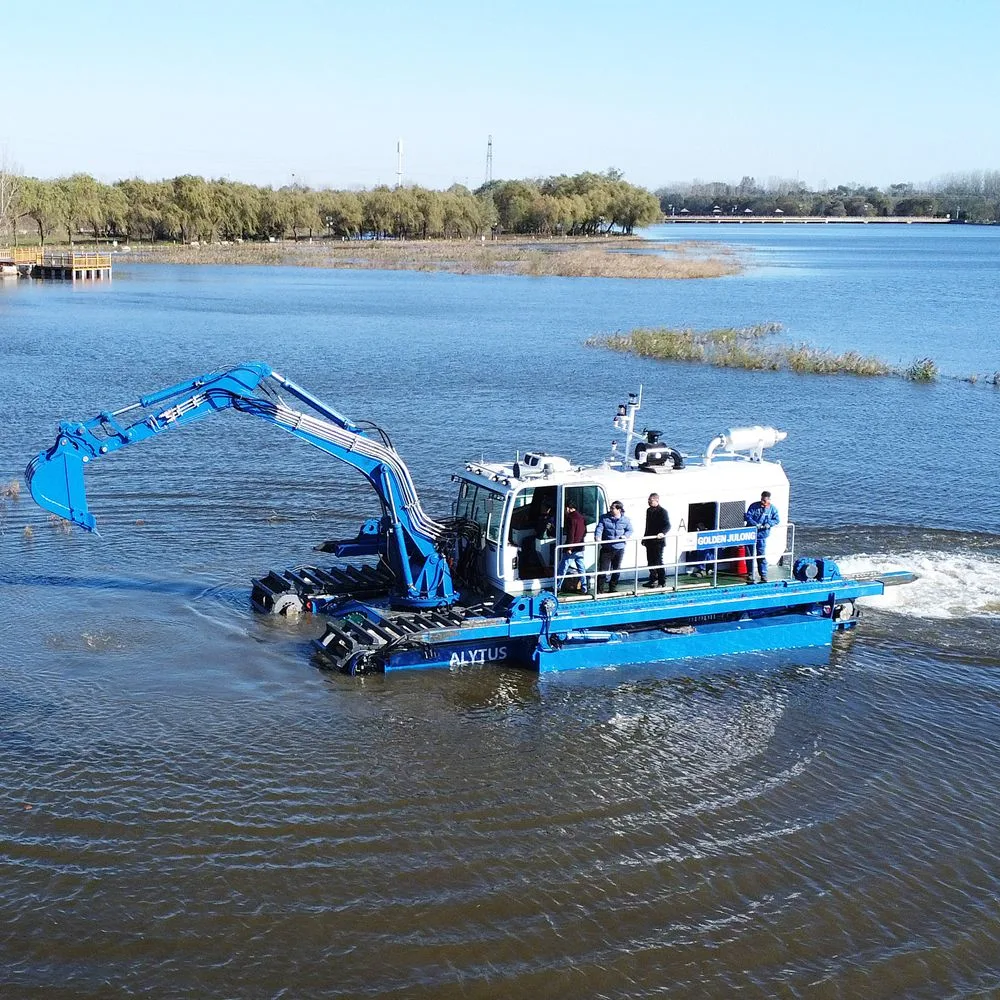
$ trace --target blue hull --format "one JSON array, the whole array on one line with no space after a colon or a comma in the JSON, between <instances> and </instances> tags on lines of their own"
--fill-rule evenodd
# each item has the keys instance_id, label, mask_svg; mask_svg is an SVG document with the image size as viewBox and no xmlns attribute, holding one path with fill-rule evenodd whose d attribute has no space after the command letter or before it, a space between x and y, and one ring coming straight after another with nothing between
<instances>
[{"instance_id":1,"label":"blue hull","mask_svg":"<svg viewBox=\"0 0 1000 1000\"><path fill-rule=\"evenodd\" d=\"M536 650L535 663L541 673L684 659L722 656L743 653L829 646L835 628L830 619L807 613L729 623L719 623L691 626L691 632L678 630L630 633L601 644L584 641L566 643L556 650Z\"/></svg>"},{"instance_id":2,"label":"blue hull","mask_svg":"<svg viewBox=\"0 0 1000 1000\"><path fill-rule=\"evenodd\" d=\"M614 633L571 634L564 640L554 639L546 648L534 637L497 642L455 642L434 646L424 651L409 650L391 657L384 667L386 671L482 666L528 668L544 673L753 652L828 646L835 628L830 619L817 614L806 613L728 622Z\"/></svg>"},{"instance_id":3,"label":"blue hull","mask_svg":"<svg viewBox=\"0 0 1000 1000\"><path fill-rule=\"evenodd\" d=\"M853 628L858 618L854 600L883 593L883 580L835 580L825 581L781 581L759 586L719 587L699 591L619 596L608 600L559 600L549 593L510 599L503 606L482 607L441 627L423 627L392 639L391 633L407 623L405 616L358 603L342 610L328 630L338 641L317 640L317 651L326 665L352 673L484 666L528 668L545 673L764 651L775 651L828 646L835 631ZM358 628L376 637L370 645L358 645ZM333 652L347 648L344 628L352 629L350 657Z\"/></svg>"}]
</instances>

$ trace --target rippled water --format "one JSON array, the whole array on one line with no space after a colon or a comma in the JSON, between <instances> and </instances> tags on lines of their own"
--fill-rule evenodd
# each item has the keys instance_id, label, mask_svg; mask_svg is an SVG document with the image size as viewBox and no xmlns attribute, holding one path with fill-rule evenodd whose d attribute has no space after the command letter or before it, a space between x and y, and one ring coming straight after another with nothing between
<instances>
[{"instance_id":1,"label":"rippled water","mask_svg":"<svg viewBox=\"0 0 1000 1000\"><path fill-rule=\"evenodd\" d=\"M648 415L678 447L697 451L730 422L771 422L790 431L779 452L791 476L800 548L858 569L909 566L922 578L867 607L861 628L825 653L768 654L697 663L679 680L655 664L562 677L475 668L353 680L316 671L307 655L319 623L260 620L247 610L249 577L309 559L315 542L352 531L375 507L360 480L271 428L230 414L110 458L87 473L102 537L63 533L24 498L0 509L0 996L482 997L989 996L1000 991L1000 840L995 779L1000 761L1000 511L995 482L1000 391L947 379L935 387L659 366L583 348L587 335L651 323L706 326L779 319L796 336L908 359L917 348L957 374L998 369L994 277L1000 249L994 230L764 230L733 226L707 234L736 243L754 266L744 278L666 283L210 268L119 267L110 287L0 284L0 342L8 386L0 398L0 482L13 480L62 418L81 418L219 365L258 356L353 417L373 417L390 430L432 512L447 506L450 469L467 457L503 457L533 445L591 460L607 449L612 403L642 381Z\"/></svg>"}]
</instances>

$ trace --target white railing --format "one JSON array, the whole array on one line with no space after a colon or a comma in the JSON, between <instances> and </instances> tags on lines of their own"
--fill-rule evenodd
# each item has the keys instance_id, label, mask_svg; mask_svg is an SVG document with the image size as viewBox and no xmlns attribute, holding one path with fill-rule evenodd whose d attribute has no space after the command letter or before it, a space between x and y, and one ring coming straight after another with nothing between
<instances>
[{"instance_id":1,"label":"white railing","mask_svg":"<svg viewBox=\"0 0 1000 1000\"><path fill-rule=\"evenodd\" d=\"M591 595L598 596L597 585L601 582L608 584L613 576L618 576L616 592L636 593L641 589L654 589L645 586L651 578L651 570L662 570L666 580L665 584L655 589L674 591L694 586L732 585L733 579L756 575L756 556L753 545L697 549L697 532L682 532L663 537L664 549L663 562L649 566L638 558L643 541L658 539L655 535L622 539L590 540L575 544L556 544L553 549L553 581L557 592L564 589L572 593L582 581ZM795 524L780 525L787 531L784 551L775 559L769 559L769 573L776 578L789 578L794 560ZM624 541L624 549L619 569L600 569L600 553L603 547L621 545ZM581 550L586 571L560 572L564 558L570 550ZM741 548L743 553L732 554Z\"/></svg>"}]
</instances>

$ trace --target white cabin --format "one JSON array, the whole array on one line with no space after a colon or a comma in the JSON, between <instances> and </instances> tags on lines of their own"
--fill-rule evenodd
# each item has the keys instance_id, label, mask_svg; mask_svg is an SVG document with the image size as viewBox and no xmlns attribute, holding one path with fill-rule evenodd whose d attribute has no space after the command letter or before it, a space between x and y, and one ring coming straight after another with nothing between
<instances>
[{"instance_id":1,"label":"white cabin","mask_svg":"<svg viewBox=\"0 0 1000 1000\"><path fill-rule=\"evenodd\" d=\"M704 566L714 581L720 571L734 575L741 556L739 547L726 545L725 530L744 528L746 508L768 490L782 520L770 533L765 546L768 562L774 565L789 545L789 481L780 463L762 460L762 450L785 438L785 433L764 427L733 428L713 440L703 455L691 457L658 443L658 432L648 432L626 465L577 466L564 457L534 452L511 464L481 462L467 464L465 471L453 477L460 484L454 514L478 523L483 532L482 575L498 590L513 595L557 588L565 582L557 574L565 548L564 519L566 500L572 501L587 523L584 557L589 577L597 569L599 544L593 538L598 519L616 499L622 502L633 529L621 565L622 580L646 581L646 552L642 546L648 495L656 492L671 521L662 558L669 584L689 577L695 567ZM626 451L628 456L632 437L631 412ZM724 541L713 548L711 531ZM546 508L551 510L552 526L547 528Z\"/></svg>"}]
</instances>

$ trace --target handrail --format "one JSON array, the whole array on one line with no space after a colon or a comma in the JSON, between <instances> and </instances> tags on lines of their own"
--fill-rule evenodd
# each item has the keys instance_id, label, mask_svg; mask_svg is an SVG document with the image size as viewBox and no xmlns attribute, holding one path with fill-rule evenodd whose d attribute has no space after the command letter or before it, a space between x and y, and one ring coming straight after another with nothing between
<instances>
[{"instance_id":1,"label":"handrail","mask_svg":"<svg viewBox=\"0 0 1000 1000\"><path fill-rule=\"evenodd\" d=\"M0 247L0 260L8 261L18 264L32 264L40 266L51 266L112 267L112 254L92 251L47 251L39 247Z\"/></svg>"},{"instance_id":2,"label":"handrail","mask_svg":"<svg viewBox=\"0 0 1000 1000\"><path fill-rule=\"evenodd\" d=\"M17 264L35 264L40 262L40 252L38 248L32 247L0 247L0 260Z\"/></svg>"},{"instance_id":3,"label":"handrail","mask_svg":"<svg viewBox=\"0 0 1000 1000\"><path fill-rule=\"evenodd\" d=\"M37 263L43 266L77 268L111 267L111 255L92 252L74 252L45 253Z\"/></svg>"},{"instance_id":4,"label":"handrail","mask_svg":"<svg viewBox=\"0 0 1000 1000\"><path fill-rule=\"evenodd\" d=\"M700 585L706 580L711 588L719 585L719 574L738 561L739 557L727 556L720 559L719 548L700 550L686 548L681 552L682 538L685 542L697 532L679 532L664 536L665 560L656 565L639 564L639 546L645 541L660 538L656 535L618 539L589 540L574 544L564 543L555 545L553 552L553 580L557 592L569 581L594 579L595 585L591 592L596 596L596 582L602 577L609 577L617 571L620 584L627 579L631 582L630 593L638 593L641 580L648 579L650 570L663 569L669 578L666 587L657 589L675 591L682 589L683 578L692 577ZM618 571L599 569L601 545L621 544L624 540L627 552L632 549L631 565L623 565ZM578 572L559 573L562 558L570 548L584 550L584 565L595 567L582 574ZM795 523L788 522L782 525L788 533L785 549L774 563L784 566L794 565L795 535ZM751 546L745 546L744 558L751 573L751 562L755 557ZM666 558L667 548L672 545L672 558ZM684 556L695 554L700 558L686 560ZM739 575L731 571L725 575Z\"/></svg>"}]
</instances>

